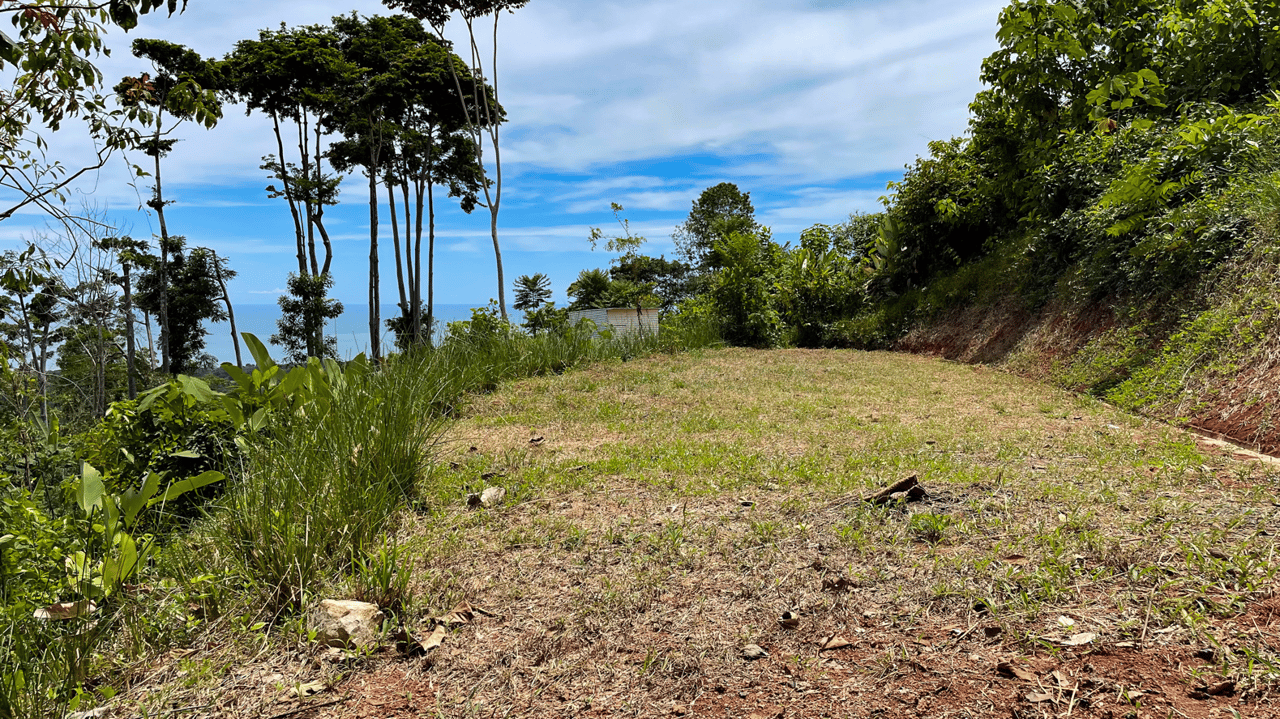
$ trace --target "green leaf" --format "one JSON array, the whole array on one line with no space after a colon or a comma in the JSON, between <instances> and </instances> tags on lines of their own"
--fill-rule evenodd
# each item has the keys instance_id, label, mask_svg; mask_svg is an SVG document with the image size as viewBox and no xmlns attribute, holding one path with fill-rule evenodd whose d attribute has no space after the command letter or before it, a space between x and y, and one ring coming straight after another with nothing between
<instances>
[{"instance_id":1,"label":"green leaf","mask_svg":"<svg viewBox=\"0 0 1280 719\"><path fill-rule=\"evenodd\" d=\"M141 411L147 410L160 396L166 394L169 390L171 385L164 384L142 393L139 397L138 408Z\"/></svg>"},{"instance_id":2,"label":"green leaf","mask_svg":"<svg viewBox=\"0 0 1280 719\"><path fill-rule=\"evenodd\" d=\"M170 501L179 497L186 493L225 479L225 475L216 471L207 471L197 476L176 481L167 488L163 495L148 502L148 506Z\"/></svg>"},{"instance_id":3,"label":"green leaf","mask_svg":"<svg viewBox=\"0 0 1280 719\"><path fill-rule=\"evenodd\" d=\"M276 363L272 360L268 351L261 341L251 333L245 332L240 334L245 342L259 369L265 372L270 368L276 366Z\"/></svg>"},{"instance_id":4,"label":"green leaf","mask_svg":"<svg viewBox=\"0 0 1280 719\"><path fill-rule=\"evenodd\" d=\"M169 455L170 457L181 458L199 459L204 455L191 450L181 450L183 451L174 452Z\"/></svg>"},{"instance_id":5,"label":"green leaf","mask_svg":"<svg viewBox=\"0 0 1280 719\"><path fill-rule=\"evenodd\" d=\"M180 374L178 380L184 392L198 401L202 403L213 401L217 395L210 387L207 383L200 379Z\"/></svg>"},{"instance_id":6,"label":"green leaf","mask_svg":"<svg viewBox=\"0 0 1280 719\"><path fill-rule=\"evenodd\" d=\"M132 527L139 512L159 490L160 474L153 472L149 472L140 490L127 490L121 498L121 508L124 514L125 523L126 527Z\"/></svg>"},{"instance_id":7,"label":"green leaf","mask_svg":"<svg viewBox=\"0 0 1280 719\"><path fill-rule=\"evenodd\" d=\"M87 463L83 463L81 479L76 488L76 498L78 503L87 516L96 508L100 507L105 493L105 487L100 472Z\"/></svg>"}]
</instances>

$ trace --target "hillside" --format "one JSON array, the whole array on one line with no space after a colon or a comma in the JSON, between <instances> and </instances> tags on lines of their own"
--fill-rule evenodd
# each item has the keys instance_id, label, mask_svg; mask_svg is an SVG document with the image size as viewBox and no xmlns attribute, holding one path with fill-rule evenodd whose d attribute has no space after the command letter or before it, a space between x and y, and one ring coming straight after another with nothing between
<instances>
[{"instance_id":1,"label":"hillside","mask_svg":"<svg viewBox=\"0 0 1280 719\"><path fill-rule=\"evenodd\" d=\"M126 693L116 701L124 714L194 706L207 716L704 716L789 717L1143 715L1204 717L1229 709L1248 717L1275 713L1277 614L1274 553L1276 468L1198 445L1196 437L1009 374L901 354L836 351L717 350L602 364L563 375L522 380L472 399L447 434L423 500L435 509L402 512L394 537L407 578L397 615L415 640L439 639L425 654L401 654L392 632L378 649L353 652L315 646L285 623L250 641L220 632L123 672ZM862 498L912 474L928 492L920 501L869 504ZM466 495L492 485L506 489L505 502L469 509Z\"/></svg>"}]
</instances>

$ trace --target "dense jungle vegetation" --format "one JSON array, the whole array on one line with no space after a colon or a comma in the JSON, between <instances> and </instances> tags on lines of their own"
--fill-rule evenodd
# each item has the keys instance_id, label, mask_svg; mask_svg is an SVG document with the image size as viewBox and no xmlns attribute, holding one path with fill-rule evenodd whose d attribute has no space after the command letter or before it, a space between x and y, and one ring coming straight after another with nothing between
<instances>
[{"instance_id":1,"label":"dense jungle vegetation","mask_svg":"<svg viewBox=\"0 0 1280 719\"><path fill-rule=\"evenodd\" d=\"M729 233L714 246L723 270L715 274L712 289L687 307L722 320L726 339L752 345L890 347L913 327L935 322L957 308L1002 306L1033 312L1052 307L1061 312L1103 306L1120 321L1056 371L1055 379L1137 409L1158 406L1183 393L1189 374L1212 372L1225 376L1256 353L1280 316L1275 270L1280 212L1280 87L1280 4L1247 0L1129 0L1118 2L1019 0L1000 13L997 50L981 66L986 89L973 98L969 130L964 136L930 143L930 154L907 166L903 180L890 184L884 211L836 228L813 227L796 247L781 246L762 233Z\"/></svg>"},{"instance_id":2,"label":"dense jungle vegetation","mask_svg":"<svg viewBox=\"0 0 1280 719\"><path fill-rule=\"evenodd\" d=\"M296 624L309 591L342 582L362 597L395 596L397 549L382 538L399 509L455 500L422 485L432 443L465 393L486 391L508 378L563 371L585 362L725 343L748 346L889 348L910 329L960 307L1013 303L1024 309L1106 303L1127 319L1084 360L1062 369L1062 379L1139 409L1181 391L1187 372L1202 361L1234 362L1273 329L1280 312L1276 265L1280 247L1280 3L1248 0L1015 0L999 16L999 51L986 59L966 135L936 142L889 188L883 212L807 229L795 242L781 242L756 221L749 194L726 182L704 191L675 235L679 259L646 256L615 205L623 233L591 237L619 255L608 270L585 270L570 288L573 309L611 306L662 307L663 327L657 336L601 338L549 302L546 275L520 276L513 285L524 328L509 323L504 300L432 339L432 191L439 186L465 208L499 209L482 150L506 115L492 90L433 33L456 3L388 2L420 18L336 18L332 27L269 30L214 61L156 39L132 47L154 70L116 84L112 111L83 56L100 45L102 25L131 26L138 12L178 11L175 1L136 0L83 8L43 1L13 15L19 36L0 45L2 67L22 69L0 137L7 165L42 161L27 126L84 119L103 134L103 151L140 148L154 161L152 208L162 217L156 247L108 232L58 204L65 171L5 176L5 184L61 221L69 233L4 257L0 442L0 719L48 716L112 690L93 681L116 663L180 644L214 624ZM296 163L281 153L266 160L294 217L298 257L279 332L290 363L277 366L259 341L246 337L253 363L225 363L220 377L199 377L205 319L233 318L224 283L235 274L225 259L167 232L160 169L174 145L164 137L165 118L213 126L231 101L272 116L277 135L307 127ZM322 326L341 307L327 296L332 252L323 219L342 172L367 175L375 232L378 194L398 195L413 218L393 227L401 316L391 319L402 353L338 363ZM135 349L134 306L160 320L161 340ZM522 7L524 2L462 3L471 19ZM378 307L377 235L370 256L370 306ZM314 75L331 92L319 94L298 79ZM390 38L395 52L379 52L374 37ZM320 163L321 133L333 141ZM302 68L277 61L306 56Z\"/></svg>"}]
</instances>

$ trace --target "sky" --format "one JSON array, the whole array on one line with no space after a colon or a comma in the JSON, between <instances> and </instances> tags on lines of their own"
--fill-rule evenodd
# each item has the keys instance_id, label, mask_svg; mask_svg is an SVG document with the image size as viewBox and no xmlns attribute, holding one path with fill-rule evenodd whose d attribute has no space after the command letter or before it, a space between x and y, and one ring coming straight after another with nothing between
<instances>
[{"instance_id":1,"label":"sky","mask_svg":"<svg viewBox=\"0 0 1280 719\"><path fill-rule=\"evenodd\" d=\"M703 188L727 181L750 193L758 218L779 241L793 241L808 226L841 222L854 212L877 212L887 185L933 141L963 134L983 58L993 52L1000 0L698 0L535 0L502 19L499 28L497 88L510 120L502 128L504 192L499 224L509 304L517 275L548 273L558 302L580 269L608 266L610 255L589 245L590 227L617 230L609 203L622 204L633 232L647 237L644 254L673 256L671 235ZM292 223L285 201L267 199L260 157L275 151L269 121L230 105L216 128L208 131L188 123L163 168L169 231L225 254L238 274L229 289L236 304L273 304L295 262ZM127 51L133 37L161 37L218 58L265 28L326 22L338 14L391 14L381 3L367 0L274 0L252 3L191 0L183 15L148 17L129 35L117 30L106 37L113 56L96 61L108 83L149 69ZM498 295L488 213L483 207L468 215L445 201L438 218L436 302L479 305ZM366 181L358 176L345 179L339 205L326 211L326 223L335 240L334 296L353 305L367 302L369 227ZM144 239L159 231L155 216L140 205L150 193L148 180L131 180L127 163L149 160L139 154L121 158L78 185L68 201L75 208L85 201L105 211L125 232ZM31 211L0 222L0 250L17 247L36 236L47 220ZM71 166L88 155L89 139L70 125L47 137L51 156ZM382 301L395 301L395 282L389 240L383 235ZM461 27L449 26L451 40L466 39Z\"/></svg>"}]
</instances>

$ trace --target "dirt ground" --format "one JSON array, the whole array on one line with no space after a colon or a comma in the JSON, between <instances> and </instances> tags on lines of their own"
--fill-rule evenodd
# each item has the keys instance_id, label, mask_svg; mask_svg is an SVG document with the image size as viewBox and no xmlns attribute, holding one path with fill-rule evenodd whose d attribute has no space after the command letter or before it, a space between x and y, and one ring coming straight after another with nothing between
<instances>
[{"instance_id":1,"label":"dirt ground","mask_svg":"<svg viewBox=\"0 0 1280 719\"><path fill-rule=\"evenodd\" d=\"M299 642L254 655L216 640L161 659L130 689L136 706L186 716L339 719L397 717L1076 717L1280 717L1280 595L1273 546L1280 524L1276 467L1243 452L1001 373L902 354L729 351L694 357L658 357L521 382L476 400L441 448L434 503L404 517L398 541L412 553L413 607L398 614L409 639L357 653ZM914 474L928 494L877 505L864 501L875 490ZM491 485L507 490L505 502L469 507L468 495Z\"/></svg>"}]
</instances>

